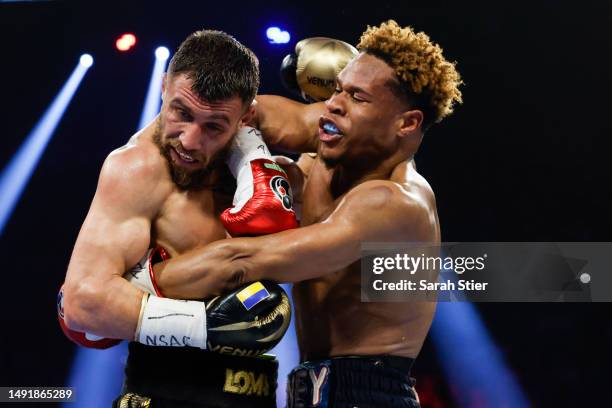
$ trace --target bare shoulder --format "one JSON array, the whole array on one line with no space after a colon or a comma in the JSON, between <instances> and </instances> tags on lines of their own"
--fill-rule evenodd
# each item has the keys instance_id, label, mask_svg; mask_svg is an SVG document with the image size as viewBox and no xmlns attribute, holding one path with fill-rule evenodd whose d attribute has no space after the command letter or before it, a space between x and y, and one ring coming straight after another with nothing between
<instances>
[{"instance_id":1,"label":"bare shoulder","mask_svg":"<svg viewBox=\"0 0 612 408\"><path fill-rule=\"evenodd\" d=\"M131 141L126 145L111 152L106 158L101 170L98 185L97 195L104 195L106 199L126 204L132 201L148 200L153 205L158 204L169 195L172 188L165 160L160 154L156 146L149 140L141 138L139 140Z\"/></svg>"},{"instance_id":2,"label":"bare shoulder","mask_svg":"<svg viewBox=\"0 0 612 408\"><path fill-rule=\"evenodd\" d=\"M370 228L382 231L377 237L386 240L414 240L431 241L436 240L439 235L438 220L434 202L428 192L407 184L389 180L373 180L362 183L351 190L339 205L345 207L343 212L365 228Z\"/></svg>"},{"instance_id":3,"label":"bare shoulder","mask_svg":"<svg viewBox=\"0 0 612 408\"><path fill-rule=\"evenodd\" d=\"M132 175L137 175L145 177L149 177L160 176L166 170L164 159L160 154L156 146L150 140L143 138L135 139L131 139L127 144L111 152L107 157L104 163L103 170L126 172Z\"/></svg>"},{"instance_id":4,"label":"bare shoulder","mask_svg":"<svg viewBox=\"0 0 612 408\"><path fill-rule=\"evenodd\" d=\"M352 202L358 205L366 207L371 210L378 209L400 210L407 211L417 211L425 206L423 200L418 191L405 184L390 180L371 180L360 184L348 192L345 198L346 202Z\"/></svg>"},{"instance_id":5,"label":"bare shoulder","mask_svg":"<svg viewBox=\"0 0 612 408\"><path fill-rule=\"evenodd\" d=\"M420 201L423 206L435 209L435 197L434 190L426 179L417 170L413 159L402 163L395 168L390 178L390 181L397 183L413 200Z\"/></svg>"}]
</instances>

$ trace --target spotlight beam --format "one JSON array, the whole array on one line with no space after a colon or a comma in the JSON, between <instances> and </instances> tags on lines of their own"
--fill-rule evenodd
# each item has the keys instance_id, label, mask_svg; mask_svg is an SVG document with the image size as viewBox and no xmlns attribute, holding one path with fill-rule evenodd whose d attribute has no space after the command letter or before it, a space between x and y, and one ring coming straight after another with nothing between
<instances>
[{"instance_id":1,"label":"spotlight beam","mask_svg":"<svg viewBox=\"0 0 612 408\"><path fill-rule=\"evenodd\" d=\"M49 141L85 74L93 62L93 58L85 53L67 81L40 120L27 136L25 140L16 153L0 174L0 236L40 159Z\"/></svg>"},{"instance_id":2,"label":"spotlight beam","mask_svg":"<svg viewBox=\"0 0 612 408\"><path fill-rule=\"evenodd\" d=\"M473 304L466 302L439 302L436 314L431 330L431 337L439 354L441 363L448 381L452 388L457 407L464 408L476 406L495 407L507 406L521 408L530 406L528 401L510 368L505 363L502 354L494 342L480 318Z\"/></svg>"},{"instance_id":3,"label":"spotlight beam","mask_svg":"<svg viewBox=\"0 0 612 408\"><path fill-rule=\"evenodd\" d=\"M165 68L167 59L169 58L169 50L165 47L158 47L155 52L156 57L154 66L150 81L149 86L138 127L139 130L145 127L148 123L152 121L159 112L161 100L161 88L163 75Z\"/></svg>"}]
</instances>

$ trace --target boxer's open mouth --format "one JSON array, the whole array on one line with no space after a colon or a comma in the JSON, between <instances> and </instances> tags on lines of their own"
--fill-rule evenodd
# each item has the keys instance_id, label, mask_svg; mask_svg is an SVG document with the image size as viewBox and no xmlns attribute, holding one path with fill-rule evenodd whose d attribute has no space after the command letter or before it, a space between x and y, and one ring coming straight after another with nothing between
<instances>
[{"instance_id":1,"label":"boxer's open mouth","mask_svg":"<svg viewBox=\"0 0 612 408\"><path fill-rule=\"evenodd\" d=\"M324 131L329 134L340 134L340 133L337 127L334 125L330 123L325 123L323 127Z\"/></svg>"},{"instance_id":2,"label":"boxer's open mouth","mask_svg":"<svg viewBox=\"0 0 612 408\"><path fill-rule=\"evenodd\" d=\"M319 125L319 137L321 141L326 142L331 142L339 139L343 137L344 135L339 129L335 123L327 118L321 117Z\"/></svg>"},{"instance_id":3,"label":"boxer's open mouth","mask_svg":"<svg viewBox=\"0 0 612 408\"><path fill-rule=\"evenodd\" d=\"M179 158L186 163L192 164L197 162L197 160L189 155L180 151L173 147L172 146L172 150L178 157Z\"/></svg>"}]
</instances>

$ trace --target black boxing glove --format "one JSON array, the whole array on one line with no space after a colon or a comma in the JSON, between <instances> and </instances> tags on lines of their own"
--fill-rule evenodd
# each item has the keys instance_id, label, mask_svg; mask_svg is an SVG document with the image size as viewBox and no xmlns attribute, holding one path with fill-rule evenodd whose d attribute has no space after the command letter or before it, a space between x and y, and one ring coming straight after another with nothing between
<instances>
[{"instance_id":1,"label":"black boxing glove","mask_svg":"<svg viewBox=\"0 0 612 408\"><path fill-rule=\"evenodd\" d=\"M262 354L276 346L287 330L291 319L291 308L287 294L280 285L269 281L261 281L248 284L230 293L216 298L207 303L208 350L216 353L246 356L252 356Z\"/></svg>"},{"instance_id":2,"label":"black boxing glove","mask_svg":"<svg viewBox=\"0 0 612 408\"><path fill-rule=\"evenodd\" d=\"M296 44L295 53L286 56L281 65L281 81L286 88L293 93L299 95L308 102L313 102L326 100L333 94L335 87L335 78L348 62L358 54L357 49L346 42L324 37L315 37L302 40Z\"/></svg>"},{"instance_id":3,"label":"black boxing glove","mask_svg":"<svg viewBox=\"0 0 612 408\"><path fill-rule=\"evenodd\" d=\"M294 52L285 56L281 64L280 73L281 81L282 85L296 97L303 97L297 81L296 73L297 67L297 56Z\"/></svg>"},{"instance_id":4,"label":"black boxing glove","mask_svg":"<svg viewBox=\"0 0 612 408\"><path fill-rule=\"evenodd\" d=\"M291 315L290 303L284 290L276 283L264 281L252 283L206 302L169 299L144 294L141 314L136 332L135 340L145 345L154 346L196 347L223 354L246 356L254 356L267 352L279 342L289 326Z\"/></svg>"}]
</instances>

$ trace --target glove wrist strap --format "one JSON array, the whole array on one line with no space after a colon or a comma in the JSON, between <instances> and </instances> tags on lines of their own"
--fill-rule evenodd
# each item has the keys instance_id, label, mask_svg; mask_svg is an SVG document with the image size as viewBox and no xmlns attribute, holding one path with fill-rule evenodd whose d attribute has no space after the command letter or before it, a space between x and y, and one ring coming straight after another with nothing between
<instances>
[{"instance_id":1,"label":"glove wrist strap","mask_svg":"<svg viewBox=\"0 0 612 408\"><path fill-rule=\"evenodd\" d=\"M150 294L146 292L142 296L141 300L141 304L138 321L137 326L135 332L134 341L138 341L140 334L142 318L143 318L144 310L149 298Z\"/></svg>"},{"instance_id":2,"label":"glove wrist strap","mask_svg":"<svg viewBox=\"0 0 612 408\"><path fill-rule=\"evenodd\" d=\"M186 301L150 296L143 309L136 341L149 346L162 346L181 347L188 346L206 349L207 345L206 320L205 303L197 301Z\"/></svg>"},{"instance_id":3,"label":"glove wrist strap","mask_svg":"<svg viewBox=\"0 0 612 408\"><path fill-rule=\"evenodd\" d=\"M241 184L240 175L241 169L248 167L250 161L263 158L272 160L272 156L269 151L263 139L260 131L251 127L246 126L239 129L233 140L230 150L228 158L226 162L234 177L237 178L237 183Z\"/></svg>"}]
</instances>

